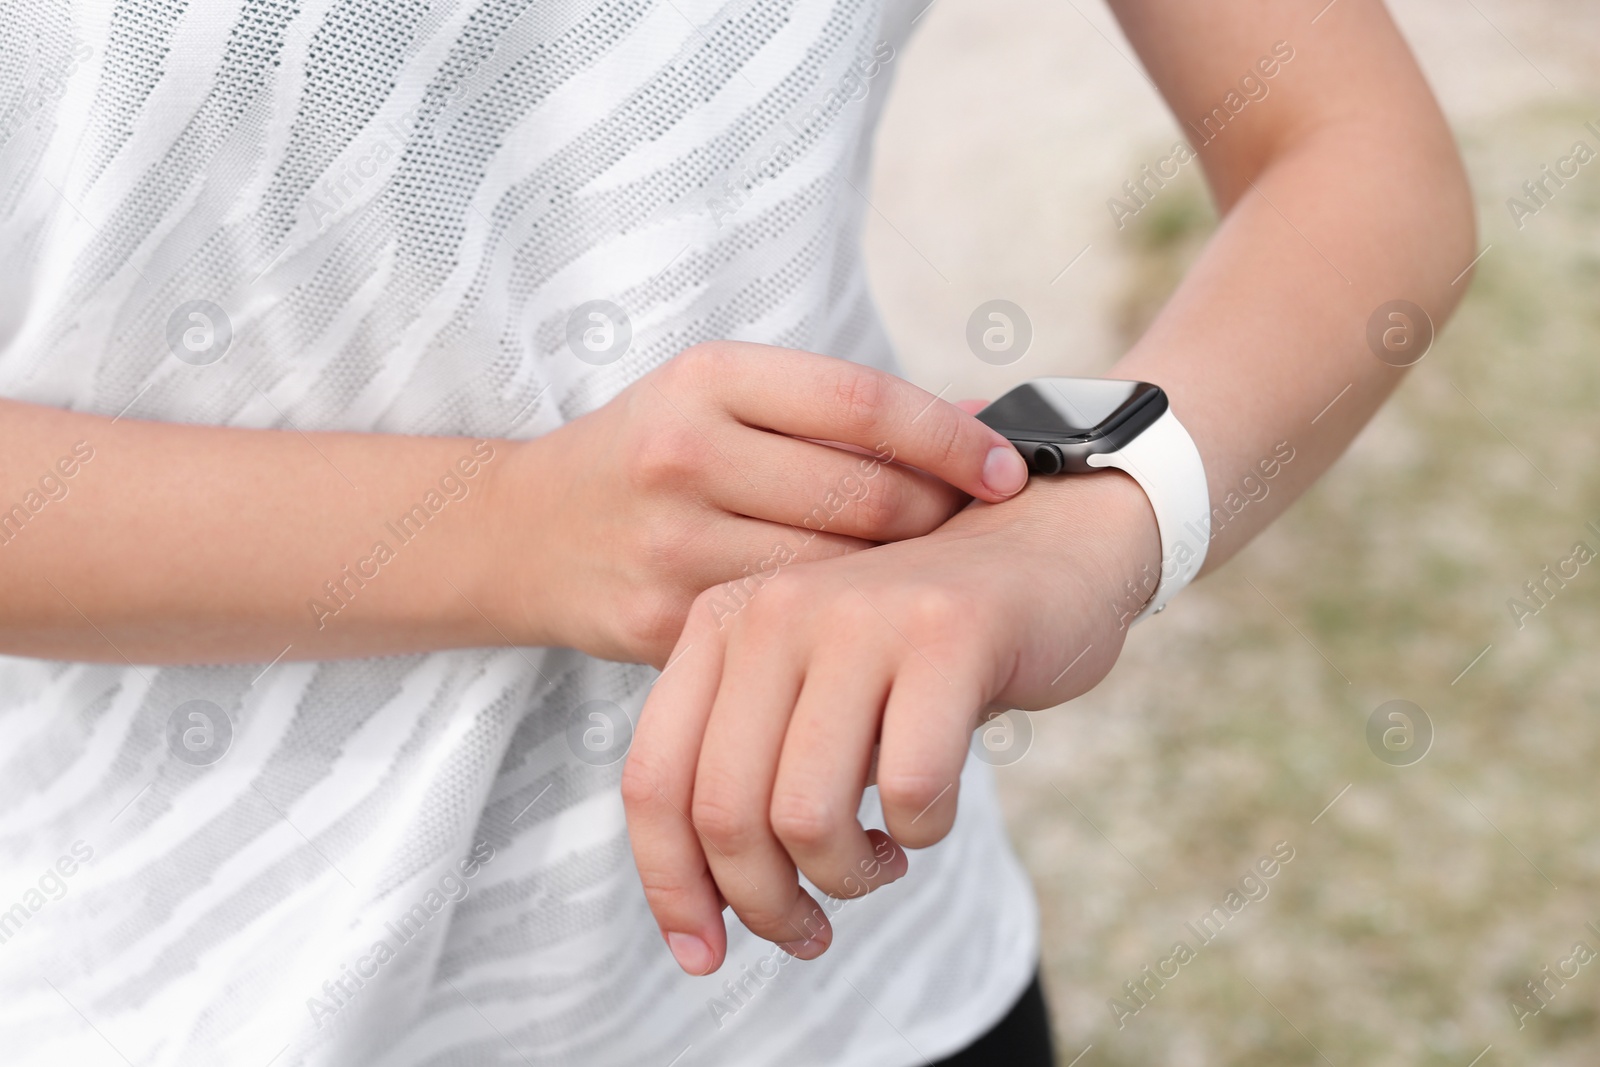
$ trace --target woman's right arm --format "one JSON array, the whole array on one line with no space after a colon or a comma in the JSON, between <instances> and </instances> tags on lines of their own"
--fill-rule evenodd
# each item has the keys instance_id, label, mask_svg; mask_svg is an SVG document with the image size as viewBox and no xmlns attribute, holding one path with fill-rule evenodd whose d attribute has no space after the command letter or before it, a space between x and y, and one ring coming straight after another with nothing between
<instances>
[{"instance_id":1,"label":"woman's right arm","mask_svg":"<svg viewBox=\"0 0 1600 1067\"><path fill-rule=\"evenodd\" d=\"M136 663L270 661L286 648L293 658L329 658L503 642L473 605L487 602L483 562L491 557L493 473L513 458L511 442L441 438L237 429L106 418L4 401L0 418L0 651L46 658ZM382 542L393 557L361 565ZM423 502L431 489L445 505L433 515ZM441 481L456 489L457 501L444 496Z\"/></svg>"},{"instance_id":2,"label":"woman's right arm","mask_svg":"<svg viewBox=\"0 0 1600 1067\"><path fill-rule=\"evenodd\" d=\"M905 382L843 361L752 345L718 343L694 348L636 382L602 408L531 441L229 428L115 419L0 400L0 653L56 659L142 663L259 662L397 654L453 647L564 645L611 658L663 663L694 597L707 587L775 566L929 532L972 495L1002 500L1024 484L1020 458L986 426ZM834 440L895 455L891 464L799 438Z\"/></svg>"}]
</instances>

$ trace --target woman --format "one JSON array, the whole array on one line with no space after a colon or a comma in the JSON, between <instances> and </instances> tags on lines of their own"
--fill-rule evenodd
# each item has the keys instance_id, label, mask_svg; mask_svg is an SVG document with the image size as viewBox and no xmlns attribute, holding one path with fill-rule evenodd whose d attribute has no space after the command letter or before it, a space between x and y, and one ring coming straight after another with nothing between
<instances>
[{"instance_id":1,"label":"woman","mask_svg":"<svg viewBox=\"0 0 1600 1067\"><path fill-rule=\"evenodd\" d=\"M6 725L0 825L12 897L0 900L0 1026L10 1061L258 1064L1050 1062L1032 893L1006 842L987 766L964 755L985 706L1046 708L1089 689L1115 662L1129 614L1110 606L1162 559L1149 503L1120 472L1026 482L1018 454L971 416L904 383L866 292L858 241L872 127L918 7L895 0L827 4L595 2L84 4L18 9L4 37L22 72L2 157L7 285L0 356L0 721ZM1109 375L1159 383L1200 448L1214 505L1288 441L1277 492L1213 529L1208 569L1238 550L1332 462L1399 379L1365 340L1374 314L1403 299L1443 320L1474 252L1470 202L1448 129L1380 3L1118 1L1112 6L1196 149L1225 221L1153 326Z\"/></svg>"}]
</instances>

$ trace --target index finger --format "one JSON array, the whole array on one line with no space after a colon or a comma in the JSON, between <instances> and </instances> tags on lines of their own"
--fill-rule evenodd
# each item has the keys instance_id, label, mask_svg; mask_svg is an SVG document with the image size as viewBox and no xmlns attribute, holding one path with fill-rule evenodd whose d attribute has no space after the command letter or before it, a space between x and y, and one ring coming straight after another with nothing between
<instances>
[{"instance_id":1,"label":"index finger","mask_svg":"<svg viewBox=\"0 0 1600 1067\"><path fill-rule=\"evenodd\" d=\"M727 411L747 425L787 435L842 442L871 450L881 462L892 460L919 468L978 498L994 503L1017 494L1027 482L1027 466L1019 453L1004 437L963 410L894 375L849 361L807 352L741 342L724 342L710 348L708 359L726 362L713 377Z\"/></svg>"}]
</instances>

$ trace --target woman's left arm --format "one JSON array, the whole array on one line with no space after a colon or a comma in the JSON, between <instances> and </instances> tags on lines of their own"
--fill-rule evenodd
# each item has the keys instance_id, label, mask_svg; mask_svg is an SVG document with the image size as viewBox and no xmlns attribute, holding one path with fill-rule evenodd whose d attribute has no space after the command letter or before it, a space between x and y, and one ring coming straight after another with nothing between
<instances>
[{"instance_id":1,"label":"woman's left arm","mask_svg":"<svg viewBox=\"0 0 1600 1067\"><path fill-rule=\"evenodd\" d=\"M622 783L635 858L658 925L685 971L706 974L725 958L724 901L751 930L805 959L824 952L832 936L830 913L800 886L797 871L832 898L868 893L906 873L904 850L942 839L953 823L970 733L987 705L1043 709L1095 686L1118 658L1135 603L1118 608L1130 584L1161 564L1155 518L1139 486L1120 472L1037 480L1009 502L970 506L930 535L709 590L696 602L666 672L647 700ZM1211 569L1233 555L1334 461L1397 383L1408 356L1401 322L1388 363L1368 345L1368 321L1390 301L1410 301L1441 325L1464 289L1475 240L1471 198L1451 135L1409 51L1378 0L1335 0L1324 9L1303 0L1112 0L1113 8L1191 140L1223 216L1220 227L1151 327L1109 374L1160 384L1203 455L1213 507L1247 496L1268 469L1274 488L1216 525L1205 565ZM861 793L875 773L888 833L863 829L856 818Z\"/></svg>"},{"instance_id":2,"label":"woman's left arm","mask_svg":"<svg viewBox=\"0 0 1600 1067\"><path fill-rule=\"evenodd\" d=\"M1214 569L1243 547L1333 463L1393 389L1433 329L1413 314L1391 320L1389 304L1403 300L1424 310L1434 326L1442 326L1469 283L1468 266L1476 254L1473 204L1454 140L1410 51L1379 0L1336 0L1327 6L1295 0L1248 0L1200 5L1182 0L1112 0L1110 4L1197 153L1223 221L1157 319L1107 376L1152 381L1163 387L1203 455L1213 508L1244 496L1283 441L1294 451L1266 498L1242 508L1214 530L1204 569ZM1377 318L1390 347L1383 362L1369 344L1369 323Z\"/></svg>"}]
</instances>

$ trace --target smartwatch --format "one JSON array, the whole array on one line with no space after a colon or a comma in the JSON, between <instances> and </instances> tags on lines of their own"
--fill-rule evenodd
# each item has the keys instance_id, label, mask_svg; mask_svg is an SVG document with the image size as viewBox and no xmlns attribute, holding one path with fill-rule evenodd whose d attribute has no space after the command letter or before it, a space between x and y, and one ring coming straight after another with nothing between
<instances>
[{"instance_id":1,"label":"smartwatch","mask_svg":"<svg viewBox=\"0 0 1600 1067\"><path fill-rule=\"evenodd\" d=\"M1173 413L1164 390L1152 383L1094 378L1048 377L1033 379L1013 389L978 413L976 417L1006 437L1020 451L1033 475L1085 473L1104 468L1121 469L1143 488L1156 515L1163 562L1148 600L1133 618L1134 623L1163 610L1167 602L1196 576L1204 561L1210 538L1210 504L1205 472L1197 446Z\"/></svg>"}]
</instances>

